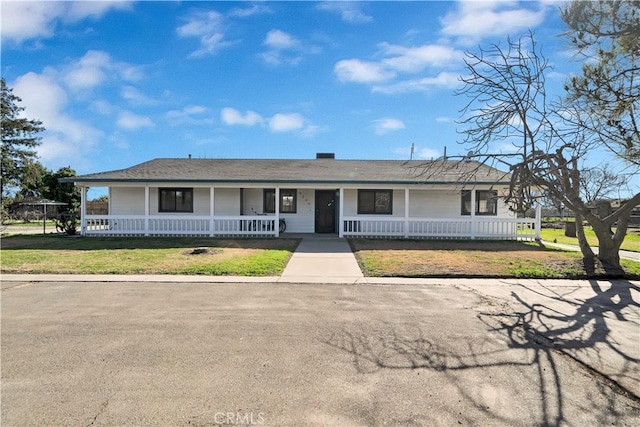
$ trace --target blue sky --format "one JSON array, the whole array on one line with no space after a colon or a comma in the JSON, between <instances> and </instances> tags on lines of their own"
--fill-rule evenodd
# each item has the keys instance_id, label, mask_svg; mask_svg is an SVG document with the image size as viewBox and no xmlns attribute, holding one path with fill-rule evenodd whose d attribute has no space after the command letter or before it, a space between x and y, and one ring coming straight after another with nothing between
<instances>
[{"instance_id":1,"label":"blue sky","mask_svg":"<svg viewBox=\"0 0 640 427\"><path fill-rule=\"evenodd\" d=\"M337 158L408 159L411 145L415 144L415 158L440 157L446 145L448 154L465 153L456 122L466 99L454 96L460 74L464 73L463 52L533 31L554 69L547 77L551 87L560 88L568 72L577 68L560 33L565 29L558 13L561 2L503 1L479 2L188 2L60 2L2 1L2 75L22 100L26 117L41 119L46 127L39 153L42 163L52 170L69 165L81 174L123 168L157 157L280 158L313 158L316 152L335 152Z\"/></svg>"}]
</instances>

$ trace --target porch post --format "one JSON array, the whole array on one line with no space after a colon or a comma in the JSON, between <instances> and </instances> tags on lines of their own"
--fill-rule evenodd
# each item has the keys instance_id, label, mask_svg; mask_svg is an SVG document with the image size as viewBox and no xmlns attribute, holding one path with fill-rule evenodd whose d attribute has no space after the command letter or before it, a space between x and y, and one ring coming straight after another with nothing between
<instances>
[{"instance_id":1,"label":"porch post","mask_svg":"<svg viewBox=\"0 0 640 427\"><path fill-rule=\"evenodd\" d=\"M471 239L475 239L476 237L476 192L475 187L471 191L471 212L470 210L471 218Z\"/></svg>"},{"instance_id":2,"label":"porch post","mask_svg":"<svg viewBox=\"0 0 640 427\"><path fill-rule=\"evenodd\" d=\"M87 187L81 186L81 201L80 212L81 232L81 236L85 236L86 234L86 214L87 192Z\"/></svg>"},{"instance_id":3,"label":"porch post","mask_svg":"<svg viewBox=\"0 0 640 427\"><path fill-rule=\"evenodd\" d=\"M277 186L275 189L275 218L274 225L275 237L279 237L279 219L280 213L279 209L280 195L280 188Z\"/></svg>"},{"instance_id":4,"label":"porch post","mask_svg":"<svg viewBox=\"0 0 640 427\"><path fill-rule=\"evenodd\" d=\"M112 211L112 188L110 187L108 187L108 191L107 212L108 215L111 215Z\"/></svg>"},{"instance_id":5,"label":"porch post","mask_svg":"<svg viewBox=\"0 0 640 427\"><path fill-rule=\"evenodd\" d=\"M339 225L338 223L339 238L343 238L344 236L344 188L340 186L339 191Z\"/></svg>"},{"instance_id":6,"label":"porch post","mask_svg":"<svg viewBox=\"0 0 640 427\"><path fill-rule=\"evenodd\" d=\"M210 224L209 229L210 227L210 237L213 237L215 233L215 221L214 217L215 207L215 201L214 197L215 195L214 186L210 187Z\"/></svg>"},{"instance_id":7,"label":"porch post","mask_svg":"<svg viewBox=\"0 0 640 427\"><path fill-rule=\"evenodd\" d=\"M149 236L149 224L150 202L150 196L149 187L147 183L145 186L145 211L144 216L145 214L144 223L144 234L145 236Z\"/></svg>"},{"instance_id":8,"label":"porch post","mask_svg":"<svg viewBox=\"0 0 640 427\"><path fill-rule=\"evenodd\" d=\"M410 192L408 187L405 188L404 197L405 197L404 204L405 213L404 230L404 237L407 238L409 237L409 192Z\"/></svg>"},{"instance_id":9,"label":"porch post","mask_svg":"<svg viewBox=\"0 0 640 427\"><path fill-rule=\"evenodd\" d=\"M541 237L541 212L542 206L539 200L536 206L535 217L535 239L540 241Z\"/></svg>"}]
</instances>

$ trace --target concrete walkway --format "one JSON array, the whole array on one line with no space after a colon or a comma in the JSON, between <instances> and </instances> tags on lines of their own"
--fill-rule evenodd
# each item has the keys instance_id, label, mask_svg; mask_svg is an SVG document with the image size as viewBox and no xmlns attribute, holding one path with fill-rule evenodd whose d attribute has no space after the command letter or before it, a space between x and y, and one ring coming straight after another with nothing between
<instances>
[{"instance_id":1,"label":"concrete walkway","mask_svg":"<svg viewBox=\"0 0 640 427\"><path fill-rule=\"evenodd\" d=\"M363 278L363 274L347 241L332 235L328 236L320 236L314 235L303 238L290 260L278 282L293 283L354 283Z\"/></svg>"}]
</instances>

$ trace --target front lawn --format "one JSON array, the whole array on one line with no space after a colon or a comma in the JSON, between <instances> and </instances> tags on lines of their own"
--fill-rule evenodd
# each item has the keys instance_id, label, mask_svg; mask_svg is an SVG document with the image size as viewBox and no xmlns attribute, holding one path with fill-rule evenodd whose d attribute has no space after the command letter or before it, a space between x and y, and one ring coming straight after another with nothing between
<instances>
[{"instance_id":1,"label":"front lawn","mask_svg":"<svg viewBox=\"0 0 640 427\"><path fill-rule=\"evenodd\" d=\"M365 276L386 277L510 277L543 278L575 278L599 276L606 276L606 271L600 266L596 266L595 271L591 271L583 265L581 254L577 252L570 252L546 248L534 243L507 241L462 241L428 240L351 239L350 243ZM640 262L622 260L623 267L630 276L640 276Z\"/></svg>"},{"instance_id":2,"label":"front lawn","mask_svg":"<svg viewBox=\"0 0 640 427\"><path fill-rule=\"evenodd\" d=\"M554 240L558 243L578 246L578 242L577 238L569 237L565 236L565 229L541 228L541 238L546 241L553 242ZM636 229L628 229L626 237L622 244L621 249L636 252L640 252L640 230ZM598 240L591 227L585 227L585 235L589 243L593 247L598 247Z\"/></svg>"},{"instance_id":3,"label":"front lawn","mask_svg":"<svg viewBox=\"0 0 640 427\"><path fill-rule=\"evenodd\" d=\"M233 239L129 237L122 238L74 237L59 235L37 236L27 236L22 235L2 238L1 265L2 273L34 274L39 273L70 274L191 274L257 276L280 275L298 243L298 239ZM205 254L192 254L193 249L206 246L210 252Z\"/></svg>"}]
</instances>

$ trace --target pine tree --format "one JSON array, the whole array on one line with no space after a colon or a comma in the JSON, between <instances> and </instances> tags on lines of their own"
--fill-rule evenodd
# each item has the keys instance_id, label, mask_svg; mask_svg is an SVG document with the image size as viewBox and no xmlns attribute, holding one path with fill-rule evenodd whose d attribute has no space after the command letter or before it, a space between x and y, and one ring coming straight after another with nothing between
<instances>
[{"instance_id":1,"label":"pine tree","mask_svg":"<svg viewBox=\"0 0 640 427\"><path fill-rule=\"evenodd\" d=\"M36 147L41 144L41 138L37 135L45 129L40 121L21 117L20 114L25 108L18 105L22 100L17 96L13 94L13 90L6 85L4 78L1 78L1 125L0 176L0 199L4 197L6 192L11 188L19 188L26 167L37 158Z\"/></svg>"}]
</instances>

